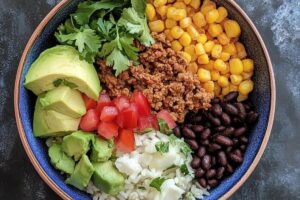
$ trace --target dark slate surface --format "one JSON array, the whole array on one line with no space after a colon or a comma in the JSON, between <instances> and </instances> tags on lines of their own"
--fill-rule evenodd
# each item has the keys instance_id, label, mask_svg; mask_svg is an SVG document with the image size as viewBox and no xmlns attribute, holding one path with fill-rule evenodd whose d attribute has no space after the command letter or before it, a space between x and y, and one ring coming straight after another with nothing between
<instances>
[{"instance_id":1,"label":"dark slate surface","mask_svg":"<svg viewBox=\"0 0 300 200\"><path fill-rule=\"evenodd\" d=\"M263 37L271 55L277 82L277 106L275 122L269 144L257 168L244 185L233 195L232 199L293 199L300 199L300 105L300 50L300 1L296 0L236 0L253 20ZM31 200L60 199L41 179L30 164L19 139L14 117L13 102L13 91L15 75L19 59L27 41L35 28L42 19L60 0L0 0L0 196L0 200L20 199Z\"/></svg>"}]
</instances>

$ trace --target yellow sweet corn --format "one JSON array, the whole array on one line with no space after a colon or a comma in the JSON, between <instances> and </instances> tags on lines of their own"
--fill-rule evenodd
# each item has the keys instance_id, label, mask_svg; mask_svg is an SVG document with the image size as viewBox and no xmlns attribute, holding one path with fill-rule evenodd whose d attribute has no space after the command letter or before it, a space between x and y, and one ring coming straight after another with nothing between
<instances>
[{"instance_id":1,"label":"yellow sweet corn","mask_svg":"<svg viewBox=\"0 0 300 200\"><path fill-rule=\"evenodd\" d=\"M212 37L218 37L223 31L222 25L213 23L209 25L208 32Z\"/></svg>"},{"instance_id":2,"label":"yellow sweet corn","mask_svg":"<svg viewBox=\"0 0 300 200\"><path fill-rule=\"evenodd\" d=\"M242 43L238 42L236 42L235 45L237 50L237 54L238 58L243 59L247 57L247 53L245 47Z\"/></svg>"},{"instance_id":3,"label":"yellow sweet corn","mask_svg":"<svg viewBox=\"0 0 300 200\"><path fill-rule=\"evenodd\" d=\"M254 61L251 59L246 59L242 60L244 72L249 72L247 73L252 72L254 71Z\"/></svg>"},{"instance_id":4,"label":"yellow sweet corn","mask_svg":"<svg viewBox=\"0 0 300 200\"><path fill-rule=\"evenodd\" d=\"M194 62L193 62L189 64L187 68L187 71L192 72L194 74L196 74L198 71L198 65Z\"/></svg>"},{"instance_id":5,"label":"yellow sweet corn","mask_svg":"<svg viewBox=\"0 0 300 200\"><path fill-rule=\"evenodd\" d=\"M194 16L193 14L193 22L196 26L201 28L202 27L206 25L206 22L205 17L201 12L197 12Z\"/></svg>"},{"instance_id":6,"label":"yellow sweet corn","mask_svg":"<svg viewBox=\"0 0 300 200\"><path fill-rule=\"evenodd\" d=\"M167 0L154 0L153 3L153 5L157 8L161 6L163 6L167 4Z\"/></svg>"},{"instance_id":7,"label":"yellow sweet corn","mask_svg":"<svg viewBox=\"0 0 300 200\"><path fill-rule=\"evenodd\" d=\"M237 54L237 51L235 45L232 43L230 43L224 46L223 47L223 51L230 54L232 56L233 56Z\"/></svg>"},{"instance_id":8,"label":"yellow sweet corn","mask_svg":"<svg viewBox=\"0 0 300 200\"><path fill-rule=\"evenodd\" d=\"M204 82L211 81L211 76L210 71L206 70L207 69L200 68L198 71L198 77L201 82Z\"/></svg>"},{"instance_id":9,"label":"yellow sweet corn","mask_svg":"<svg viewBox=\"0 0 300 200\"><path fill-rule=\"evenodd\" d=\"M173 7L180 9L186 9L186 4L183 2L178 2L178 1L172 5L175 6Z\"/></svg>"},{"instance_id":10,"label":"yellow sweet corn","mask_svg":"<svg viewBox=\"0 0 300 200\"><path fill-rule=\"evenodd\" d=\"M204 44L205 51L208 53L210 53L211 52L213 47L215 44L213 41L210 40L208 41Z\"/></svg>"},{"instance_id":11,"label":"yellow sweet corn","mask_svg":"<svg viewBox=\"0 0 300 200\"><path fill-rule=\"evenodd\" d=\"M217 37L217 38L220 43L220 44L225 45L229 44L230 42L230 40L224 32L220 33Z\"/></svg>"},{"instance_id":12,"label":"yellow sweet corn","mask_svg":"<svg viewBox=\"0 0 300 200\"><path fill-rule=\"evenodd\" d=\"M207 42L207 38L206 34L199 34L197 38L197 42L204 44Z\"/></svg>"},{"instance_id":13,"label":"yellow sweet corn","mask_svg":"<svg viewBox=\"0 0 300 200\"><path fill-rule=\"evenodd\" d=\"M231 59L229 62L230 66L230 73L236 75L240 75L243 71L243 65L242 61L238 58L233 58L235 59Z\"/></svg>"},{"instance_id":14,"label":"yellow sweet corn","mask_svg":"<svg viewBox=\"0 0 300 200\"><path fill-rule=\"evenodd\" d=\"M230 75L230 80L232 84L237 86L243 81L243 77L240 75Z\"/></svg>"},{"instance_id":15,"label":"yellow sweet corn","mask_svg":"<svg viewBox=\"0 0 300 200\"><path fill-rule=\"evenodd\" d=\"M215 21L218 23L220 23L228 16L228 12L227 9L223 7L219 7L218 10L219 14L219 18Z\"/></svg>"},{"instance_id":16,"label":"yellow sweet corn","mask_svg":"<svg viewBox=\"0 0 300 200\"><path fill-rule=\"evenodd\" d=\"M189 17L187 17L181 20L180 21L179 23L180 27L184 29L188 27L192 24L192 19Z\"/></svg>"},{"instance_id":17,"label":"yellow sweet corn","mask_svg":"<svg viewBox=\"0 0 300 200\"><path fill-rule=\"evenodd\" d=\"M146 15L149 21L152 21L154 18L156 14L155 8L154 8L152 4L147 4L146 7Z\"/></svg>"},{"instance_id":18,"label":"yellow sweet corn","mask_svg":"<svg viewBox=\"0 0 300 200\"><path fill-rule=\"evenodd\" d=\"M186 30L187 30L187 31L192 39L195 40L197 39L195 38L197 38L199 34L197 30L191 25L189 25Z\"/></svg>"},{"instance_id":19,"label":"yellow sweet corn","mask_svg":"<svg viewBox=\"0 0 300 200\"><path fill-rule=\"evenodd\" d=\"M214 58L220 58L222 51L222 46L218 44L217 44L215 45L214 45L211 52L211 56ZM223 60L222 62L224 62Z\"/></svg>"},{"instance_id":20,"label":"yellow sweet corn","mask_svg":"<svg viewBox=\"0 0 300 200\"><path fill-rule=\"evenodd\" d=\"M177 26L177 22L174 20L170 19L166 19L165 21L165 25L167 29L170 29L176 26Z\"/></svg>"},{"instance_id":21,"label":"yellow sweet corn","mask_svg":"<svg viewBox=\"0 0 300 200\"><path fill-rule=\"evenodd\" d=\"M195 50L196 55L200 56L201 55L205 54L206 52L202 43L198 43L197 45L196 43Z\"/></svg>"},{"instance_id":22,"label":"yellow sweet corn","mask_svg":"<svg viewBox=\"0 0 300 200\"><path fill-rule=\"evenodd\" d=\"M202 54L204 55L200 55L198 58L197 62L200 64L208 64L210 59L209 60L209 56L206 54Z\"/></svg>"},{"instance_id":23,"label":"yellow sweet corn","mask_svg":"<svg viewBox=\"0 0 300 200\"><path fill-rule=\"evenodd\" d=\"M210 24L213 23L215 23L218 18L219 18L219 14L217 9L214 9L212 10L207 13L206 12L205 19L206 17L206 22Z\"/></svg>"},{"instance_id":24,"label":"yellow sweet corn","mask_svg":"<svg viewBox=\"0 0 300 200\"><path fill-rule=\"evenodd\" d=\"M171 34L174 39L178 39L183 35L184 31L183 29L182 29L178 26L174 26L171 30Z\"/></svg>"},{"instance_id":25,"label":"yellow sweet corn","mask_svg":"<svg viewBox=\"0 0 300 200\"><path fill-rule=\"evenodd\" d=\"M191 3L191 0L183 0L183 2L187 5Z\"/></svg>"},{"instance_id":26,"label":"yellow sweet corn","mask_svg":"<svg viewBox=\"0 0 300 200\"><path fill-rule=\"evenodd\" d=\"M205 82L203 86L206 91L210 93L214 93L215 85L213 81L209 81Z\"/></svg>"},{"instance_id":27,"label":"yellow sweet corn","mask_svg":"<svg viewBox=\"0 0 300 200\"><path fill-rule=\"evenodd\" d=\"M191 55L185 52L182 52L182 55L185 60L188 64L191 62Z\"/></svg>"},{"instance_id":28,"label":"yellow sweet corn","mask_svg":"<svg viewBox=\"0 0 300 200\"><path fill-rule=\"evenodd\" d=\"M222 95L224 96L230 93L230 87L228 86L223 88L222 89Z\"/></svg>"},{"instance_id":29,"label":"yellow sweet corn","mask_svg":"<svg viewBox=\"0 0 300 200\"><path fill-rule=\"evenodd\" d=\"M182 45L182 46L186 47L184 46L189 46L190 45L192 40L189 34L185 32L184 32L180 38L179 41Z\"/></svg>"},{"instance_id":30,"label":"yellow sweet corn","mask_svg":"<svg viewBox=\"0 0 300 200\"><path fill-rule=\"evenodd\" d=\"M175 51L177 52L182 50L183 48L179 41L177 40L175 40L171 42L171 48Z\"/></svg>"},{"instance_id":31,"label":"yellow sweet corn","mask_svg":"<svg viewBox=\"0 0 300 200\"><path fill-rule=\"evenodd\" d=\"M251 80L246 80L242 82L239 86L239 91L241 94L246 96L247 95L251 92L253 91L254 85L253 81Z\"/></svg>"},{"instance_id":32,"label":"yellow sweet corn","mask_svg":"<svg viewBox=\"0 0 300 200\"><path fill-rule=\"evenodd\" d=\"M217 81L219 79L220 75L219 71L214 70L212 71L211 72L211 77L213 81Z\"/></svg>"},{"instance_id":33,"label":"yellow sweet corn","mask_svg":"<svg viewBox=\"0 0 300 200\"><path fill-rule=\"evenodd\" d=\"M149 27L152 32L159 32L157 33L164 31L164 22L161 20L155 20L157 21L153 21L149 22Z\"/></svg>"},{"instance_id":34,"label":"yellow sweet corn","mask_svg":"<svg viewBox=\"0 0 300 200\"><path fill-rule=\"evenodd\" d=\"M200 65L201 67L210 71L213 71L214 65L214 61L213 60L209 60L208 64L204 64Z\"/></svg>"},{"instance_id":35,"label":"yellow sweet corn","mask_svg":"<svg viewBox=\"0 0 300 200\"><path fill-rule=\"evenodd\" d=\"M207 1L205 4L204 2L202 6L201 7L201 11L200 9L201 13L203 13L205 15L210 11L216 9L216 5L215 3L211 1Z\"/></svg>"},{"instance_id":36,"label":"yellow sweet corn","mask_svg":"<svg viewBox=\"0 0 300 200\"><path fill-rule=\"evenodd\" d=\"M198 10L200 6L200 0L191 0L190 4L189 5L195 9Z\"/></svg>"},{"instance_id":37,"label":"yellow sweet corn","mask_svg":"<svg viewBox=\"0 0 300 200\"><path fill-rule=\"evenodd\" d=\"M214 63L214 69L220 72L222 72L226 71L227 67L226 63L220 59L217 59Z\"/></svg>"},{"instance_id":38,"label":"yellow sweet corn","mask_svg":"<svg viewBox=\"0 0 300 200\"><path fill-rule=\"evenodd\" d=\"M163 18L167 17L166 16L167 11L168 7L164 5L165 6L159 6L161 7L157 8L157 13Z\"/></svg>"},{"instance_id":39,"label":"yellow sweet corn","mask_svg":"<svg viewBox=\"0 0 300 200\"><path fill-rule=\"evenodd\" d=\"M229 38L232 38L239 37L241 33L241 29L239 24L234 20L226 20L224 23L224 28L226 33Z\"/></svg>"},{"instance_id":40,"label":"yellow sweet corn","mask_svg":"<svg viewBox=\"0 0 300 200\"><path fill-rule=\"evenodd\" d=\"M225 62L229 60L230 58L230 54L226 52L222 52L220 56L220 59L224 61Z\"/></svg>"}]
</instances>

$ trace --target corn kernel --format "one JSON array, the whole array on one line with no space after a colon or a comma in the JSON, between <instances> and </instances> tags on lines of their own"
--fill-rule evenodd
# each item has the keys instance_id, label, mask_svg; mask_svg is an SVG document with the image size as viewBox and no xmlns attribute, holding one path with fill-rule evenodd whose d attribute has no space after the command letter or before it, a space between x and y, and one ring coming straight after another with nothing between
<instances>
[{"instance_id":1,"label":"corn kernel","mask_svg":"<svg viewBox=\"0 0 300 200\"><path fill-rule=\"evenodd\" d=\"M182 55L185 60L188 64L191 62L191 55L185 52L182 52Z\"/></svg>"},{"instance_id":2,"label":"corn kernel","mask_svg":"<svg viewBox=\"0 0 300 200\"><path fill-rule=\"evenodd\" d=\"M198 71L198 77L201 82L204 82L211 81L211 76L210 71L206 70L207 69L200 68Z\"/></svg>"},{"instance_id":3,"label":"corn kernel","mask_svg":"<svg viewBox=\"0 0 300 200\"><path fill-rule=\"evenodd\" d=\"M195 74L198 72L198 65L194 62L192 63L190 63L187 68L187 71L192 73Z\"/></svg>"},{"instance_id":4,"label":"corn kernel","mask_svg":"<svg viewBox=\"0 0 300 200\"><path fill-rule=\"evenodd\" d=\"M163 19L166 15L168 7L166 6L162 6L158 8L157 7L157 12Z\"/></svg>"},{"instance_id":5,"label":"corn kernel","mask_svg":"<svg viewBox=\"0 0 300 200\"><path fill-rule=\"evenodd\" d=\"M200 4L200 0L191 0L190 5L192 7L197 10L198 8L199 10Z\"/></svg>"},{"instance_id":6,"label":"corn kernel","mask_svg":"<svg viewBox=\"0 0 300 200\"><path fill-rule=\"evenodd\" d=\"M178 26L176 26L171 29L171 33L173 38L178 39L183 35L184 32L185 31Z\"/></svg>"},{"instance_id":7,"label":"corn kernel","mask_svg":"<svg viewBox=\"0 0 300 200\"><path fill-rule=\"evenodd\" d=\"M199 34L197 30L191 25L186 28L188 29L186 29L188 33L192 39L192 40L196 40Z\"/></svg>"},{"instance_id":8,"label":"corn kernel","mask_svg":"<svg viewBox=\"0 0 300 200\"><path fill-rule=\"evenodd\" d=\"M214 63L214 69L218 71L222 72L226 71L227 67L225 62L220 59L217 59Z\"/></svg>"},{"instance_id":9,"label":"corn kernel","mask_svg":"<svg viewBox=\"0 0 300 200\"><path fill-rule=\"evenodd\" d=\"M230 79L232 84L237 86L242 82L243 78L241 75L230 75Z\"/></svg>"},{"instance_id":10,"label":"corn kernel","mask_svg":"<svg viewBox=\"0 0 300 200\"><path fill-rule=\"evenodd\" d=\"M224 96L230 93L230 87L228 86L223 88L222 89L222 95Z\"/></svg>"},{"instance_id":11,"label":"corn kernel","mask_svg":"<svg viewBox=\"0 0 300 200\"><path fill-rule=\"evenodd\" d=\"M196 56L197 54L198 56L202 55L206 53L204 48L203 44L200 43L196 44L195 49Z\"/></svg>"},{"instance_id":12,"label":"corn kernel","mask_svg":"<svg viewBox=\"0 0 300 200\"><path fill-rule=\"evenodd\" d=\"M254 70L254 61L251 59L245 59L243 60L242 60L244 72L253 72Z\"/></svg>"},{"instance_id":13,"label":"corn kernel","mask_svg":"<svg viewBox=\"0 0 300 200\"><path fill-rule=\"evenodd\" d=\"M192 40L189 34L185 32L184 32L180 38L179 40L182 45L185 46L189 46L190 45Z\"/></svg>"},{"instance_id":14,"label":"corn kernel","mask_svg":"<svg viewBox=\"0 0 300 200\"><path fill-rule=\"evenodd\" d=\"M228 45L223 46L223 51L230 54L232 56L237 54L237 51L235 45L233 43L229 43Z\"/></svg>"},{"instance_id":15,"label":"corn kernel","mask_svg":"<svg viewBox=\"0 0 300 200\"><path fill-rule=\"evenodd\" d=\"M214 45L211 52L211 56L214 58L220 58L222 51L222 46L218 44L217 44L215 45Z\"/></svg>"},{"instance_id":16,"label":"corn kernel","mask_svg":"<svg viewBox=\"0 0 300 200\"><path fill-rule=\"evenodd\" d=\"M177 52L182 50L183 48L179 41L175 40L171 42L171 48L175 51Z\"/></svg>"},{"instance_id":17,"label":"corn kernel","mask_svg":"<svg viewBox=\"0 0 300 200\"><path fill-rule=\"evenodd\" d=\"M203 86L206 91L210 93L213 93L214 91L214 89L215 85L213 81L207 81L209 82L205 82Z\"/></svg>"},{"instance_id":18,"label":"corn kernel","mask_svg":"<svg viewBox=\"0 0 300 200\"><path fill-rule=\"evenodd\" d=\"M174 39L171 34L171 31L168 29L167 28L164 32L166 36L167 40L171 41L175 40Z\"/></svg>"},{"instance_id":19,"label":"corn kernel","mask_svg":"<svg viewBox=\"0 0 300 200\"><path fill-rule=\"evenodd\" d=\"M177 0L168 0L168 3L173 3Z\"/></svg>"},{"instance_id":20,"label":"corn kernel","mask_svg":"<svg viewBox=\"0 0 300 200\"><path fill-rule=\"evenodd\" d=\"M223 32L217 36L219 38L217 38L220 43L220 44L225 45L229 44L230 42L230 40L224 32Z\"/></svg>"},{"instance_id":21,"label":"corn kernel","mask_svg":"<svg viewBox=\"0 0 300 200\"><path fill-rule=\"evenodd\" d=\"M239 24L236 21L232 20L228 20L224 22L224 28L226 33L229 38L232 38L239 37L241 33L241 29Z\"/></svg>"},{"instance_id":22,"label":"corn kernel","mask_svg":"<svg viewBox=\"0 0 300 200\"><path fill-rule=\"evenodd\" d=\"M244 101L248 99L248 95L244 95L240 94L239 95L237 99L238 102L240 102Z\"/></svg>"},{"instance_id":23,"label":"corn kernel","mask_svg":"<svg viewBox=\"0 0 300 200\"><path fill-rule=\"evenodd\" d=\"M253 91L254 85L253 81L251 80L246 80L242 82L239 86L239 92L243 95L247 95L251 92Z\"/></svg>"},{"instance_id":24,"label":"corn kernel","mask_svg":"<svg viewBox=\"0 0 300 200\"><path fill-rule=\"evenodd\" d=\"M210 11L205 15L207 23L212 24L210 23L215 23L216 21L219 17L219 15L218 10L214 9Z\"/></svg>"},{"instance_id":25,"label":"corn kernel","mask_svg":"<svg viewBox=\"0 0 300 200\"><path fill-rule=\"evenodd\" d=\"M204 45L205 50L208 54L209 53L211 52L213 47L214 47L215 43L212 41L207 41Z\"/></svg>"},{"instance_id":26,"label":"corn kernel","mask_svg":"<svg viewBox=\"0 0 300 200\"><path fill-rule=\"evenodd\" d=\"M171 6L167 8L167 17L168 19L172 19L174 15L176 8Z\"/></svg>"},{"instance_id":27,"label":"corn kernel","mask_svg":"<svg viewBox=\"0 0 300 200\"><path fill-rule=\"evenodd\" d=\"M224 61L225 62L229 60L230 58L230 54L226 52L222 52L220 56L220 59Z\"/></svg>"},{"instance_id":28,"label":"corn kernel","mask_svg":"<svg viewBox=\"0 0 300 200\"><path fill-rule=\"evenodd\" d=\"M193 57L193 55L197 55L195 53L195 45L189 45L191 46L184 47L184 51L188 53Z\"/></svg>"},{"instance_id":29,"label":"corn kernel","mask_svg":"<svg viewBox=\"0 0 300 200\"><path fill-rule=\"evenodd\" d=\"M180 9L186 9L186 4L183 2L178 2L178 1L172 5L175 6L173 7Z\"/></svg>"},{"instance_id":30,"label":"corn kernel","mask_svg":"<svg viewBox=\"0 0 300 200\"><path fill-rule=\"evenodd\" d=\"M202 27L206 25L206 21L204 16L201 12L197 12L194 16L193 14L193 22L196 26L201 28Z\"/></svg>"},{"instance_id":31,"label":"corn kernel","mask_svg":"<svg viewBox=\"0 0 300 200\"><path fill-rule=\"evenodd\" d=\"M189 17L187 17L185 18L179 21L181 22L179 23L181 28L185 29L186 28L192 24L192 19Z\"/></svg>"},{"instance_id":32,"label":"corn kernel","mask_svg":"<svg viewBox=\"0 0 300 200\"><path fill-rule=\"evenodd\" d=\"M198 58L197 62L200 64L208 64L209 62L209 56L207 54L203 54L204 55L200 55Z\"/></svg>"},{"instance_id":33,"label":"corn kernel","mask_svg":"<svg viewBox=\"0 0 300 200\"><path fill-rule=\"evenodd\" d=\"M191 3L191 0L183 0L183 2L187 5Z\"/></svg>"},{"instance_id":34,"label":"corn kernel","mask_svg":"<svg viewBox=\"0 0 300 200\"><path fill-rule=\"evenodd\" d=\"M180 21L180 20L185 18L187 15L186 10L184 9L177 9L173 7L169 7L171 8L168 8L167 13L167 17L168 19L172 19L176 21Z\"/></svg>"},{"instance_id":35,"label":"corn kernel","mask_svg":"<svg viewBox=\"0 0 300 200\"><path fill-rule=\"evenodd\" d=\"M251 79L254 73L252 72L244 72L241 74L243 78L243 80Z\"/></svg>"},{"instance_id":36,"label":"corn kernel","mask_svg":"<svg viewBox=\"0 0 300 200\"><path fill-rule=\"evenodd\" d=\"M218 10L219 14L219 18L215 21L218 23L220 23L228 16L228 12L227 9L223 7L219 7Z\"/></svg>"},{"instance_id":37,"label":"corn kernel","mask_svg":"<svg viewBox=\"0 0 300 200\"><path fill-rule=\"evenodd\" d=\"M154 18L156 14L155 8L154 8L152 4L147 4L146 9L146 15L148 19L148 20L152 21Z\"/></svg>"},{"instance_id":38,"label":"corn kernel","mask_svg":"<svg viewBox=\"0 0 300 200\"><path fill-rule=\"evenodd\" d=\"M223 29L221 25L220 24L216 24L212 23L214 24L210 24L208 29L208 33L213 37L216 37L220 35L223 31Z\"/></svg>"},{"instance_id":39,"label":"corn kernel","mask_svg":"<svg viewBox=\"0 0 300 200\"><path fill-rule=\"evenodd\" d=\"M231 59L229 62L230 66L230 73L236 75L240 75L243 71L243 65L242 61L238 58L233 58L235 59Z\"/></svg>"},{"instance_id":40,"label":"corn kernel","mask_svg":"<svg viewBox=\"0 0 300 200\"><path fill-rule=\"evenodd\" d=\"M165 24L166 28L170 29L176 26L177 26L177 22L174 20L170 19L166 19L165 22Z\"/></svg>"},{"instance_id":41,"label":"corn kernel","mask_svg":"<svg viewBox=\"0 0 300 200\"><path fill-rule=\"evenodd\" d=\"M228 75L230 72L230 67L228 62L225 62L226 66L226 70L224 71L220 71L221 76L222 75L226 75L224 76L230 77Z\"/></svg>"},{"instance_id":42,"label":"corn kernel","mask_svg":"<svg viewBox=\"0 0 300 200\"><path fill-rule=\"evenodd\" d=\"M152 32L160 32L164 31L164 24L162 20L158 20L150 22L149 23L149 27Z\"/></svg>"},{"instance_id":43,"label":"corn kernel","mask_svg":"<svg viewBox=\"0 0 300 200\"><path fill-rule=\"evenodd\" d=\"M217 81L219 79L220 75L219 71L213 70L211 72L211 77L213 81Z\"/></svg>"},{"instance_id":44,"label":"corn kernel","mask_svg":"<svg viewBox=\"0 0 300 200\"><path fill-rule=\"evenodd\" d=\"M153 3L153 5L157 8L161 6L163 6L167 4L167 0L154 0Z\"/></svg>"},{"instance_id":45,"label":"corn kernel","mask_svg":"<svg viewBox=\"0 0 300 200\"><path fill-rule=\"evenodd\" d=\"M234 92L238 91L238 86L230 84L229 89L230 87L230 92Z\"/></svg>"},{"instance_id":46,"label":"corn kernel","mask_svg":"<svg viewBox=\"0 0 300 200\"><path fill-rule=\"evenodd\" d=\"M200 12L201 10L201 14L202 12L205 16L209 11L216 9L216 5L215 3L211 1L206 1L208 2L203 2L203 6L202 4L201 8Z\"/></svg>"},{"instance_id":47,"label":"corn kernel","mask_svg":"<svg viewBox=\"0 0 300 200\"><path fill-rule=\"evenodd\" d=\"M215 84L214 89L214 94L215 96L219 96L221 94L222 88L217 84Z\"/></svg>"},{"instance_id":48,"label":"corn kernel","mask_svg":"<svg viewBox=\"0 0 300 200\"><path fill-rule=\"evenodd\" d=\"M204 44L207 42L207 36L204 34L199 34L197 38L197 42Z\"/></svg>"},{"instance_id":49,"label":"corn kernel","mask_svg":"<svg viewBox=\"0 0 300 200\"><path fill-rule=\"evenodd\" d=\"M237 51L238 58L243 59L247 57L247 53L245 47L242 43L238 42L235 43L235 44Z\"/></svg>"}]
</instances>

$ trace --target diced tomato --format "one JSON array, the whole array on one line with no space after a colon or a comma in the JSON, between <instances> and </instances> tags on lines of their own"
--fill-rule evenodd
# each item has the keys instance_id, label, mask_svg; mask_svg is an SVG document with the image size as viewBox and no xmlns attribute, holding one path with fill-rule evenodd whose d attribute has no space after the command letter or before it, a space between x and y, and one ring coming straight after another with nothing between
<instances>
[{"instance_id":1,"label":"diced tomato","mask_svg":"<svg viewBox=\"0 0 300 200\"><path fill-rule=\"evenodd\" d=\"M113 100L113 101L115 105L118 109L120 111L121 111L129 107L130 107L130 103L128 99L126 97L120 96L122 97L119 97Z\"/></svg>"},{"instance_id":2,"label":"diced tomato","mask_svg":"<svg viewBox=\"0 0 300 200\"><path fill-rule=\"evenodd\" d=\"M143 130L148 128L152 128L156 130L160 129L158 128L158 124L156 115L151 115L148 117L140 117L138 120L138 126L139 130Z\"/></svg>"},{"instance_id":3,"label":"diced tomato","mask_svg":"<svg viewBox=\"0 0 300 200\"><path fill-rule=\"evenodd\" d=\"M96 109L99 114L100 115L102 111L102 109L106 106L113 106L113 103L110 98L107 94L104 93L100 95L97 107L97 109Z\"/></svg>"},{"instance_id":4,"label":"diced tomato","mask_svg":"<svg viewBox=\"0 0 300 200\"><path fill-rule=\"evenodd\" d=\"M136 105L139 116L140 117L146 117L150 115L150 104L146 97L144 96L142 92L136 91L132 96L130 101Z\"/></svg>"},{"instance_id":5,"label":"diced tomato","mask_svg":"<svg viewBox=\"0 0 300 200\"><path fill-rule=\"evenodd\" d=\"M119 132L119 136L118 136L115 141L117 150L120 151L128 153L134 151L135 147L135 139L134 134L132 130L123 129Z\"/></svg>"},{"instance_id":6,"label":"diced tomato","mask_svg":"<svg viewBox=\"0 0 300 200\"><path fill-rule=\"evenodd\" d=\"M80 129L84 131L88 131L88 132L97 130L97 128L99 121L99 116L95 109L91 109L87 111L87 112L81 119L80 125Z\"/></svg>"},{"instance_id":7,"label":"diced tomato","mask_svg":"<svg viewBox=\"0 0 300 200\"><path fill-rule=\"evenodd\" d=\"M98 127L98 134L106 139L112 139L114 137L118 136L118 132L119 126L118 128L117 124L108 122L100 122L99 126Z\"/></svg>"},{"instance_id":8,"label":"diced tomato","mask_svg":"<svg viewBox=\"0 0 300 200\"><path fill-rule=\"evenodd\" d=\"M137 128L138 118L137 110L135 106L134 105L130 105L130 107L125 109L119 113L119 114L117 118L117 124L122 128L128 129L132 129Z\"/></svg>"},{"instance_id":9,"label":"diced tomato","mask_svg":"<svg viewBox=\"0 0 300 200\"><path fill-rule=\"evenodd\" d=\"M87 110L96 108L97 106L97 101L94 100L90 98L84 94L82 95L85 105L85 106Z\"/></svg>"},{"instance_id":10,"label":"diced tomato","mask_svg":"<svg viewBox=\"0 0 300 200\"><path fill-rule=\"evenodd\" d=\"M111 122L115 120L118 115L118 109L116 107L112 106L105 106L102 110L100 117L100 120L106 122Z\"/></svg>"},{"instance_id":11,"label":"diced tomato","mask_svg":"<svg viewBox=\"0 0 300 200\"><path fill-rule=\"evenodd\" d=\"M157 119L158 118L162 119L168 124L169 128L173 129L174 128L177 126L176 123L168 111L164 110L160 111L157 115Z\"/></svg>"}]
</instances>

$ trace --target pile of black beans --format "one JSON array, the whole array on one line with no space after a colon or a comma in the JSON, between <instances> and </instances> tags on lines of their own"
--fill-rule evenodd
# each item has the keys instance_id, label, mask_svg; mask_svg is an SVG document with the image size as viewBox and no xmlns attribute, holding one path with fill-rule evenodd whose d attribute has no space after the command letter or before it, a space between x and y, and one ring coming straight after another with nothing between
<instances>
[{"instance_id":1,"label":"pile of black beans","mask_svg":"<svg viewBox=\"0 0 300 200\"><path fill-rule=\"evenodd\" d=\"M249 101L241 102L237 102L238 92L231 92L222 99L218 98L214 98L211 102L212 106L209 110L201 110L197 113L189 113L186 117L185 122L174 129L174 134L180 138L184 138L194 152L191 165L195 170L195 176L200 185L204 187L210 186L212 188L218 185L223 178L232 174L235 170L243 161L244 154L247 147L249 129L255 124L258 119L258 115L254 110L253 104Z\"/></svg>"}]
</instances>

